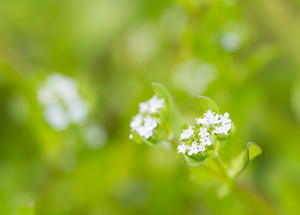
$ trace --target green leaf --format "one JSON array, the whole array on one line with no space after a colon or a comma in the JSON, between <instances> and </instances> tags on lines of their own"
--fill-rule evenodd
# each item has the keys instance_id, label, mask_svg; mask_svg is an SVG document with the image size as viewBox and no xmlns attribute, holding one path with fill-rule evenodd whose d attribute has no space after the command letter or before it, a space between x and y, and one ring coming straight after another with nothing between
<instances>
[{"instance_id":1,"label":"green leaf","mask_svg":"<svg viewBox=\"0 0 300 215\"><path fill-rule=\"evenodd\" d=\"M207 110L211 110L216 113L219 114L220 112L219 108L215 102L211 99L207 97L203 96L199 96L199 99L201 104L204 111L205 112L207 112Z\"/></svg>"},{"instance_id":2,"label":"green leaf","mask_svg":"<svg viewBox=\"0 0 300 215\"><path fill-rule=\"evenodd\" d=\"M23 205L19 207L17 211L17 214L20 215L32 215L36 214L34 212L34 207L32 206L27 206Z\"/></svg>"},{"instance_id":3,"label":"green leaf","mask_svg":"<svg viewBox=\"0 0 300 215\"><path fill-rule=\"evenodd\" d=\"M245 169L248 166L249 162L262 153L262 151L260 147L256 144L252 142L249 142L247 145L246 150L240 153L236 158L232 160L230 168L229 167L228 172L231 178L234 179L238 177Z\"/></svg>"},{"instance_id":4,"label":"green leaf","mask_svg":"<svg viewBox=\"0 0 300 215\"><path fill-rule=\"evenodd\" d=\"M173 99L170 93L165 86L159 83L153 83L153 88L158 98L165 98L166 104L168 111L168 119L167 128L172 131L176 139L179 139L181 131L179 129L180 121L180 116L179 112L175 106L173 100Z\"/></svg>"},{"instance_id":5,"label":"green leaf","mask_svg":"<svg viewBox=\"0 0 300 215\"><path fill-rule=\"evenodd\" d=\"M152 146L155 145L143 137L139 135L136 131L132 131L133 140L138 143L140 144L144 143L148 145Z\"/></svg>"},{"instance_id":6,"label":"green leaf","mask_svg":"<svg viewBox=\"0 0 300 215\"><path fill-rule=\"evenodd\" d=\"M183 159L186 165L190 167L196 167L200 165L205 161L208 156L207 155L202 157L198 159L199 158L187 156L183 154Z\"/></svg>"},{"instance_id":7,"label":"green leaf","mask_svg":"<svg viewBox=\"0 0 300 215\"><path fill-rule=\"evenodd\" d=\"M172 97L170 93L165 86L159 83L153 83L153 88L158 98L165 98L166 103L168 110L172 110L174 105L173 106L173 102Z\"/></svg>"}]
</instances>

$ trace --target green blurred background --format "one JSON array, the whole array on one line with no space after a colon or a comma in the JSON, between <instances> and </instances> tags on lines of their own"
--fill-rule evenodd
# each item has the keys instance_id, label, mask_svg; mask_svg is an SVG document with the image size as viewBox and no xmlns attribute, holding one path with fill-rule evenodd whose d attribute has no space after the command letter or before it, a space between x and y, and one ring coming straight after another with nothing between
<instances>
[{"instance_id":1,"label":"green blurred background","mask_svg":"<svg viewBox=\"0 0 300 215\"><path fill-rule=\"evenodd\" d=\"M63 0L0 0L0 214L21 214L23 205L33 207L37 215L84 214L190 214L300 214L299 204L300 196L300 73L300 0L256 0L248 1L226 0L87 0L83 1ZM170 90L179 109L187 123L202 114L196 95L205 95L215 100L223 112L229 112L238 130L221 153L227 162L244 149L248 141L254 141L262 147L264 153L255 160L239 178L238 184L226 198L218 199L214 187L205 180L205 176L196 177L173 152L164 147L151 147L136 144L128 139L130 131L129 124L132 116L138 112L138 103L149 99L153 94L151 82L160 82ZM66 93L54 101L49 94L40 95L43 88L50 89L57 85ZM71 93L73 99L68 99Z\"/></svg>"}]
</instances>

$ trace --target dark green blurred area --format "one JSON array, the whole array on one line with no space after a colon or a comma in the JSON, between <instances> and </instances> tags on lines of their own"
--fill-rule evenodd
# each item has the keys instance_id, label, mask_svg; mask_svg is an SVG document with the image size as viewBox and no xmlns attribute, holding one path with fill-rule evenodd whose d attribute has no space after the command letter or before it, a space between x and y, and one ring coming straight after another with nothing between
<instances>
[{"instance_id":1,"label":"dark green blurred area","mask_svg":"<svg viewBox=\"0 0 300 215\"><path fill-rule=\"evenodd\" d=\"M97 0L75 1L38 0L14 1L0 0L0 214L15 214L21 205L33 205L37 214L45 215L76 214L233 214L299 214L300 184L300 77L300 37L299 0L258 0L248 1L226 0ZM245 148L249 140L261 145L263 154L254 161L241 176L231 194L223 199L218 198L214 189L205 179L205 175L193 174L174 153L163 147L152 148L136 144L128 139L130 118L138 112L138 103L150 98L153 94L151 82L160 82L169 89L187 123L202 114L196 95L205 95L215 100L223 112L229 112L238 130L221 153L227 162ZM89 113L83 122L70 124L66 129L58 130L49 125L43 115L45 107L37 100L38 89L53 72L64 74L78 83L78 91L89 106ZM96 125L98 132L86 135L91 125Z\"/></svg>"}]
</instances>

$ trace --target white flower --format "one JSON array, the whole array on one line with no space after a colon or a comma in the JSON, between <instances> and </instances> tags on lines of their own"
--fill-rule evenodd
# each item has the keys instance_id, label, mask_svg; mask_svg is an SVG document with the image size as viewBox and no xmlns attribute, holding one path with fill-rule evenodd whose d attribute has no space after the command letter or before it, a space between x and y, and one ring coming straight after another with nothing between
<instances>
[{"instance_id":1,"label":"white flower","mask_svg":"<svg viewBox=\"0 0 300 215\"><path fill-rule=\"evenodd\" d=\"M149 139L154 134L154 130L157 126L158 124L155 118L154 118L149 115L143 118L144 117L140 114L136 115L133 120L130 124L132 131L136 131L139 135L147 139ZM131 135L128 137L131 139L134 137Z\"/></svg>"},{"instance_id":2,"label":"white flower","mask_svg":"<svg viewBox=\"0 0 300 215\"><path fill-rule=\"evenodd\" d=\"M203 127L202 128L201 126L200 131L198 135L199 136L202 138L205 137L209 136L210 134L207 130L207 128Z\"/></svg>"},{"instance_id":3,"label":"white flower","mask_svg":"<svg viewBox=\"0 0 300 215\"><path fill-rule=\"evenodd\" d=\"M210 123L214 125L214 124L218 124L219 123L219 119L220 115L218 114L217 114L212 118L210 119Z\"/></svg>"},{"instance_id":4,"label":"white flower","mask_svg":"<svg viewBox=\"0 0 300 215\"><path fill-rule=\"evenodd\" d=\"M219 114L215 114L215 112L213 112L210 110L207 111L207 112L203 114L207 120L210 125L217 124L219 123Z\"/></svg>"},{"instance_id":5,"label":"white flower","mask_svg":"<svg viewBox=\"0 0 300 215\"><path fill-rule=\"evenodd\" d=\"M140 103L139 106L139 114L135 116L131 123L130 122L131 131L135 131L141 136L147 139L149 139L154 133L154 129L157 127L158 123L156 119L157 118L152 117L152 114L157 113L159 109L163 107L165 102L164 98L160 99L159 100L155 94L151 99L145 102ZM131 140L133 137L131 134L129 137Z\"/></svg>"},{"instance_id":6,"label":"white flower","mask_svg":"<svg viewBox=\"0 0 300 215\"><path fill-rule=\"evenodd\" d=\"M200 152L204 152L205 150L205 145L201 144L200 144L196 147L198 147L198 151Z\"/></svg>"},{"instance_id":7,"label":"white flower","mask_svg":"<svg viewBox=\"0 0 300 215\"><path fill-rule=\"evenodd\" d=\"M200 140L203 145L208 145L209 147L212 143L210 139L210 136L205 136L207 137L202 137Z\"/></svg>"},{"instance_id":8,"label":"white flower","mask_svg":"<svg viewBox=\"0 0 300 215\"><path fill-rule=\"evenodd\" d=\"M155 94L149 101L149 113L157 113L159 109L163 107L165 100L164 98L160 99L159 100Z\"/></svg>"},{"instance_id":9,"label":"white flower","mask_svg":"<svg viewBox=\"0 0 300 215\"><path fill-rule=\"evenodd\" d=\"M196 124L201 124L206 127L209 127L210 123L206 117L202 118L197 118L196 120Z\"/></svg>"},{"instance_id":10,"label":"white flower","mask_svg":"<svg viewBox=\"0 0 300 215\"><path fill-rule=\"evenodd\" d=\"M205 116L202 118L196 118L196 124L202 124L193 129L190 125L188 129L183 130L182 135L181 133L180 142L183 138L184 139L180 146L178 146L178 150L183 150L183 145L185 145L184 150L184 151L188 150L188 155L190 156L194 154L196 154L200 152L205 152L206 148L206 146L211 146L213 143L211 139L211 135L215 133L216 134L228 135L228 133L232 126L232 122L229 118L229 114L225 113L224 115L220 115L215 113L210 110L207 111L207 112L203 114ZM190 139L193 133L197 133L198 136L193 139L192 146L186 145L185 141L190 141L185 139Z\"/></svg>"},{"instance_id":11,"label":"white flower","mask_svg":"<svg viewBox=\"0 0 300 215\"><path fill-rule=\"evenodd\" d=\"M186 146L184 142L181 142L180 146L179 144L177 149L178 151L178 153L183 153L184 155L187 149L187 144Z\"/></svg>"},{"instance_id":12,"label":"white flower","mask_svg":"<svg viewBox=\"0 0 300 215\"><path fill-rule=\"evenodd\" d=\"M141 114L137 114L139 115L136 115L130 124L130 127L133 129L135 129L141 126L143 122L143 118Z\"/></svg>"},{"instance_id":13,"label":"white flower","mask_svg":"<svg viewBox=\"0 0 300 215\"><path fill-rule=\"evenodd\" d=\"M220 134L227 135L229 130L231 129L231 124L224 124L226 125L222 125L220 126L215 128L213 132L217 134Z\"/></svg>"},{"instance_id":14,"label":"white flower","mask_svg":"<svg viewBox=\"0 0 300 215\"><path fill-rule=\"evenodd\" d=\"M196 141L195 140L192 144L192 145L189 149L188 155L191 156L193 154L197 154L199 150L198 151L198 146Z\"/></svg>"},{"instance_id":15,"label":"white flower","mask_svg":"<svg viewBox=\"0 0 300 215\"><path fill-rule=\"evenodd\" d=\"M219 114L215 114L215 112L213 112L210 110L207 111L207 112L203 114L205 116L202 118L197 118L196 120L196 124L201 124L206 127L208 127L212 125L218 124L219 122Z\"/></svg>"},{"instance_id":16,"label":"white flower","mask_svg":"<svg viewBox=\"0 0 300 215\"><path fill-rule=\"evenodd\" d=\"M159 112L157 111L164 106L165 100L164 98L160 99L159 100L155 94L151 99L145 102L143 102L139 104L139 109L140 113L147 113L147 112L151 114Z\"/></svg>"},{"instance_id":17,"label":"white flower","mask_svg":"<svg viewBox=\"0 0 300 215\"><path fill-rule=\"evenodd\" d=\"M194 131L190 125L189 127L190 128L183 130L182 134L181 132L180 141L183 139L187 139L191 137L190 136L194 133Z\"/></svg>"},{"instance_id":18,"label":"white flower","mask_svg":"<svg viewBox=\"0 0 300 215\"><path fill-rule=\"evenodd\" d=\"M202 114L208 119L210 119L214 117L215 113L216 112L213 112L209 109L206 113Z\"/></svg>"},{"instance_id":19,"label":"white flower","mask_svg":"<svg viewBox=\"0 0 300 215\"><path fill-rule=\"evenodd\" d=\"M157 127L157 122L155 118L153 118L149 115L147 115L144 119L144 126L148 128L149 130L153 129Z\"/></svg>"},{"instance_id":20,"label":"white flower","mask_svg":"<svg viewBox=\"0 0 300 215\"><path fill-rule=\"evenodd\" d=\"M136 130L139 135L147 139L149 139L152 135L153 137L154 132L152 128L151 130L149 127L142 126L138 128L136 129L138 130Z\"/></svg>"},{"instance_id":21,"label":"white flower","mask_svg":"<svg viewBox=\"0 0 300 215\"><path fill-rule=\"evenodd\" d=\"M150 107L149 108L149 103L147 102L143 102L139 104L139 109L140 113L144 113L148 112Z\"/></svg>"},{"instance_id":22,"label":"white flower","mask_svg":"<svg viewBox=\"0 0 300 215\"><path fill-rule=\"evenodd\" d=\"M229 113L225 113L224 115L220 115L220 119L219 122L223 125L229 124L233 121L230 119L229 118Z\"/></svg>"}]
</instances>

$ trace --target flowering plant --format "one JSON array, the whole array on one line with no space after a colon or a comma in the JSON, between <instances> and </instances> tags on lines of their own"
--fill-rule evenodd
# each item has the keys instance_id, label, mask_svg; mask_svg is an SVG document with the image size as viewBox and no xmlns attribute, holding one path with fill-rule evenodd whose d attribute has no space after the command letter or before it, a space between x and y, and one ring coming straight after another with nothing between
<instances>
[{"instance_id":1,"label":"flowering plant","mask_svg":"<svg viewBox=\"0 0 300 215\"><path fill-rule=\"evenodd\" d=\"M252 142L248 143L245 151L243 151L235 158L230 163L230 165L226 164L220 157L219 152L225 145L230 136L234 133L235 127L232 121L229 117L229 113L221 114L217 105L212 99L202 96L198 97L204 112L203 116L196 119L195 125L191 125L181 124L182 132L179 132L179 114L173 103L171 95L163 85L159 84L152 84L156 95L146 102L140 103L139 108L139 113L135 116L130 124L131 130L130 138L139 143L145 143L149 145L156 145L164 141L170 142L179 155L181 155L187 167L196 167L202 164L213 173L213 177L217 183L217 192L220 197L224 196L228 194L236 179L247 166L250 161L262 152L259 146Z\"/></svg>"}]
</instances>

